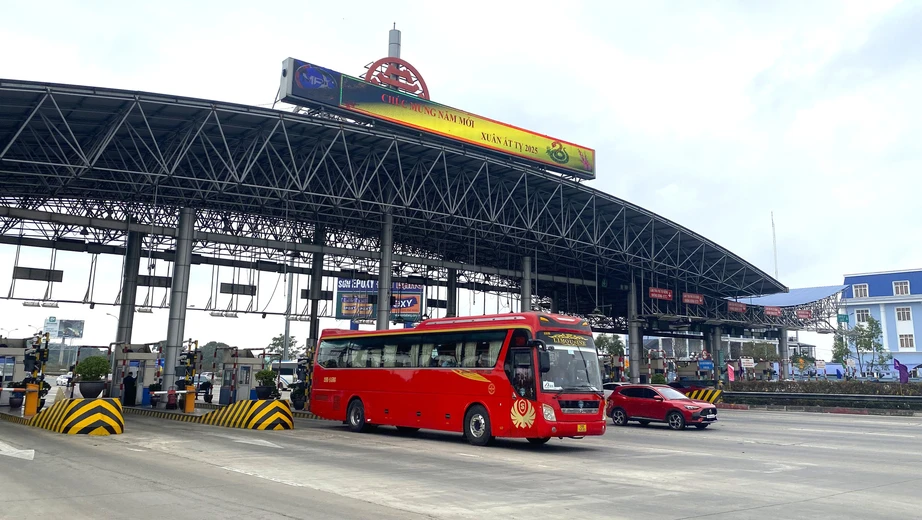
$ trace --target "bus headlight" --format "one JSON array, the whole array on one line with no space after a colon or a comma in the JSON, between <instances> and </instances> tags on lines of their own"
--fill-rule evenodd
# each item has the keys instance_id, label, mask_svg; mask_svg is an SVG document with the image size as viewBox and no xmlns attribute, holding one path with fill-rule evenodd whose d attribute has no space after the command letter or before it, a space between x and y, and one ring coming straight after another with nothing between
<instances>
[{"instance_id":1,"label":"bus headlight","mask_svg":"<svg viewBox=\"0 0 922 520\"><path fill-rule=\"evenodd\" d=\"M551 406L547 404L543 404L542 407L543 415L545 420L551 422L556 422L556 415L554 410Z\"/></svg>"}]
</instances>

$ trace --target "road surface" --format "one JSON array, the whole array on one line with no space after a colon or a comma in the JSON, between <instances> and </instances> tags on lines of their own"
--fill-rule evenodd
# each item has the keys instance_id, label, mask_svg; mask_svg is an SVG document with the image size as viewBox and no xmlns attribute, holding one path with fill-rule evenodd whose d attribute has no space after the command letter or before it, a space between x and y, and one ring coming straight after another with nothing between
<instances>
[{"instance_id":1,"label":"road surface","mask_svg":"<svg viewBox=\"0 0 922 520\"><path fill-rule=\"evenodd\" d=\"M370 434L354 434L334 422L297 420L293 432L256 432L128 416L126 434L108 437L66 436L0 421L0 517L24 518L36 511L74 518L319 518L357 519L374 518L579 518L736 519L849 517L906 519L922 517L922 476L917 469L922 461L922 417L878 417L722 410L720 422L705 430L672 431L660 426L610 427L606 436L579 440L556 440L538 448L521 441L499 441L487 448L472 447L455 434L427 432L406 436L385 428Z\"/></svg>"}]
</instances>

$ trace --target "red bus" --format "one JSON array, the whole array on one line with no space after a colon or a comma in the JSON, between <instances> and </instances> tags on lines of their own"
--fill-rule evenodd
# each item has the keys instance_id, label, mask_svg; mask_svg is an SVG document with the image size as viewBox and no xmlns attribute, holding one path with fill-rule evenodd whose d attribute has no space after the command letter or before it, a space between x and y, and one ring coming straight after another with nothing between
<instances>
[{"instance_id":1,"label":"red bus","mask_svg":"<svg viewBox=\"0 0 922 520\"><path fill-rule=\"evenodd\" d=\"M484 446L494 437L519 437L540 445L555 437L581 438L606 432L601 374L590 328L584 319L568 316L533 312L484 316L430 319L411 329L372 331L325 330L316 349L310 396L310 412L322 418L344 421L356 433L377 425L391 425L403 431L426 429L462 432L471 444Z\"/></svg>"}]
</instances>

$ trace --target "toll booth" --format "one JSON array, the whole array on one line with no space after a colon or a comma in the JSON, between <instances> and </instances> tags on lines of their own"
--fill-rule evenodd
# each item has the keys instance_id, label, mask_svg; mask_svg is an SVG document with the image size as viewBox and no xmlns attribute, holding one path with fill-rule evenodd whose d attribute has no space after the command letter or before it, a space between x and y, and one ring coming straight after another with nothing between
<instances>
[{"instance_id":1,"label":"toll booth","mask_svg":"<svg viewBox=\"0 0 922 520\"><path fill-rule=\"evenodd\" d=\"M5 389L9 383L22 381L29 374L24 366L25 353L27 349L31 348L34 338L20 339L4 338L0 340L0 406L9 406L9 402L12 392Z\"/></svg>"},{"instance_id":2,"label":"toll booth","mask_svg":"<svg viewBox=\"0 0 922 520\"><path fill-rule=\"evenodd\" d=\"M223 358L222 364L223 374L219 397L219 404L225 405L234 403L239 400L256 399L256 393L255 388L257 384L254 377L257 372L265 367L265 359L255 357L251 351L231 347L223 350L218 356Z\"/></svg>"},{"instance_id":3,"label":"toll booth","mask_svg":"<svg viewBox=\"0 0 922 520\"><path fill-rule=\"evenodd\" d=\"M150 406L150 385L158 381L159 361L160 355L157 349L157 344L115 344L114 349L114 357L115 367L109 396L120 399L125 403L133 403L137 406ZM123 381L129 372L135 377L134 400L126 400L122 397L126 391Z\"/></svg>"}]
</instances>

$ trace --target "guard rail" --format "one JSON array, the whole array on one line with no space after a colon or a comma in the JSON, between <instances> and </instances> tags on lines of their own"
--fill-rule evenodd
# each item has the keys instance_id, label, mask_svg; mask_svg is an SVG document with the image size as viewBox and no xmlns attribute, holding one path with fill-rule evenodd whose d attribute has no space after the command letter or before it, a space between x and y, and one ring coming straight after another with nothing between
<instances>
[{"instance_id":1,"label":"guard rail","mask_svg":"<svg viewBox=\"0 0 922 520\"><path fill-rule=\"evenodd\" d=\"M922 396L878 395L854 394L797 393L791 392L738 392L724 391L723 396L725 402L731 402L735 399L744 399L748 398L769 399L777 401L801 400L824 401L882 402L892 404L913 404L922 405Z\"/></svg>"}]
</instances>

